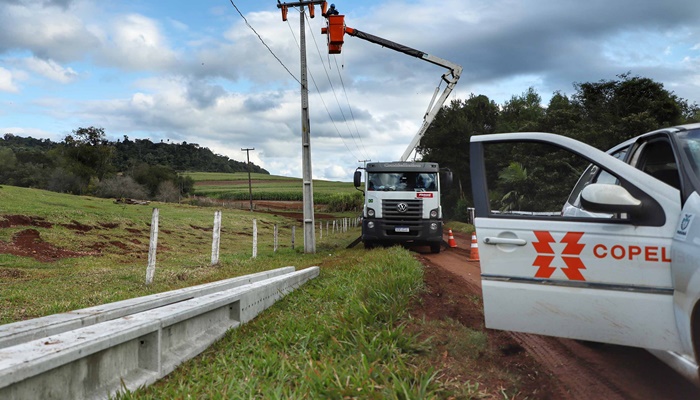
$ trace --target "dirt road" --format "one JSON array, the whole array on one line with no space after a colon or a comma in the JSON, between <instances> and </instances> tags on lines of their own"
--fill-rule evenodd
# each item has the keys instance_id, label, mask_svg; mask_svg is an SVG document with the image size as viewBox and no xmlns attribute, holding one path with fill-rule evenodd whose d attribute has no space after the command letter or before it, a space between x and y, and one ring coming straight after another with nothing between
<instances>
[{"instance_id":1,"label":"dirt road","mask_svg":"<svg viewBox=\"0 0 700 400\"><path fill-rule=\"evenodd\" d=\"M553 381L556 388L543 388L542 392L554 393L551 397L568 400L591 399L630 399L649 400L664 399L675 400L700 399L700 390L643 349L611 345L587 344L572 340L520 333L510 333L513 339L529 353L539 364L543 370L548 371L554 377ZM451 290L462 290L466 293L481 295L481 288L479 263L475 261L468 261L471 239L469 235L455 234L458 248L449 248L438 254L422 253L416 256L426 265L432 268L426 268L426 275L437 268L450 274L456 275L463 281L463 285L450 285Z\"/></svg>"}]
</instances>

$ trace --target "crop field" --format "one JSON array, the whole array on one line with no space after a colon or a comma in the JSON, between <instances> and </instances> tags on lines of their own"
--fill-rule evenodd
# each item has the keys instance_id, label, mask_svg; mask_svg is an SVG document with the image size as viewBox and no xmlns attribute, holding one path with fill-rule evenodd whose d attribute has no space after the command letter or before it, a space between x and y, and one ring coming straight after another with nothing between
<instances>
[{"instance_id":1,"label":"crop field","mask_svg":"<svg viewBox=\"0 0 700 400\"><path fill-rule=\"evenodd\" d=\"M225 200L248 200L250 196L248 178L248 173L210 173L199 172L195 173L184 173L183 175L193 178L195 182L195 195L202 196ZM251 173L251 180L253 200L287 201L303 201L302 179L277 176L255 173ZM352 196L361 193L354 188L351 182L313 180L314 203L325 204L330 202L334 195Z\"/></svg>"}]
</instances>

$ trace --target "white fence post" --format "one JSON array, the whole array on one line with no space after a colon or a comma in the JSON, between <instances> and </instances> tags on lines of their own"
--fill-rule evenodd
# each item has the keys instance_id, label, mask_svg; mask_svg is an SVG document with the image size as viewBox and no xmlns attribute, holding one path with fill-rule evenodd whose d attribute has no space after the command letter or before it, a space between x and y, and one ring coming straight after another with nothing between
<instances>
[{"instance_id":1,"label":"white fence post","mask_svg":"<svg viewBox=\"0 0 700 400\"><path fill-rule=\"evenodd\" d=\"M274 224L274 237L273 248L273 252L276 252L278 248L278 225L276 224Z\"/></svg>"},{"instance_id":2,"label":"white fence post","mask_svg":"<svg viewBox=\"0 0 700 400\"><path fill-rule=\"evenodd\" d=\"M156 262L157 239L158 237L159 211L158 207L153 209L152 218L150 236L149 252L148 259L148 264L146 274L146 285L150 285L153 281L155 272Z\"/></svg>"},{"instance_id":3,"label":"white fence post","mask_svg":"<svg viewBox=\"0 0 700 400\"><path fill-rule=\"evenodd\" d=\"M253 241L252 258L256 258L257 256L258 236L257 224L257 220L253 218Z\"/></svg>"},{"instance_id":4,"label":"white fence post","mask_svg":"<svg viewBox=\"0 0 700 400\"><path fill-rule=\"evenodd\" d=\"M295 247L295 240L296 226L294 225L292 225L291 230L292 231L291 234L292 236L291 241L291 245L292 251Z\"/></svg>"},{"instance_id":5,"label":"white fence post","mask_svg":"<svg viewBox=\"0 0 700 400\"><path fill-rule=\"evenodd\" d=\"M321 221L319 221L319 230L320 236L319 240L322 240L323 238L323 222Z\"/></svg>"},{"instance_id":6,"label":"white fence post","mask_svg":"<svg viewBox=\"0 0 700 400\"><path fill-rule=\"evenodd\" d=\"M211 265L217 265L219 262L220 237L221 223L221 219L222 215L220 210L215 211L213 233L212 249L211 260Z\"/></svg>"}]
</instances>

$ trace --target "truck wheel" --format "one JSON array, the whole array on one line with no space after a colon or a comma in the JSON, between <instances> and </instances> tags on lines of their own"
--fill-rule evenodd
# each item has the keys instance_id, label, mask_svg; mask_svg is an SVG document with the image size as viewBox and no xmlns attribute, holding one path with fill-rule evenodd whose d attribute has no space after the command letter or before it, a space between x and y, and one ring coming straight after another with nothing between
<instances>
[{"instance_id":1,"label":"truck wheel","mask_svg":"<svg viewBox=\"0 0 700 400\"><path fill-rule=\"evenodd\" d=\"M441 249L441 245L438 241L438 243L431 243L430 245L431 253L432 253L436 254L440 252Z\"/></svg>"}]
</instances>

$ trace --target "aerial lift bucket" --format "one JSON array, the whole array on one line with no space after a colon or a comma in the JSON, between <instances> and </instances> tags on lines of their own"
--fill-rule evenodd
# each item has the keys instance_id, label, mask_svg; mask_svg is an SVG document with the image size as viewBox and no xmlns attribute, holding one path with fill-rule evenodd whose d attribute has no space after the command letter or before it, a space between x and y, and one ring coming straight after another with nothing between
<instances>
[{"instance_id":1,"label":"aerial lift bucket","mask_svg":"<svg viewBox=\"0 0 700 400\"><path fill-rule=\"evenodd\" d=\"M329 54L340 54L342 46L344 42L345 26L344 19L344 15L329 15L327 18L327 27L322 28L322 34L328 34L328 44Z\"/></svg>"}]
</instances>

